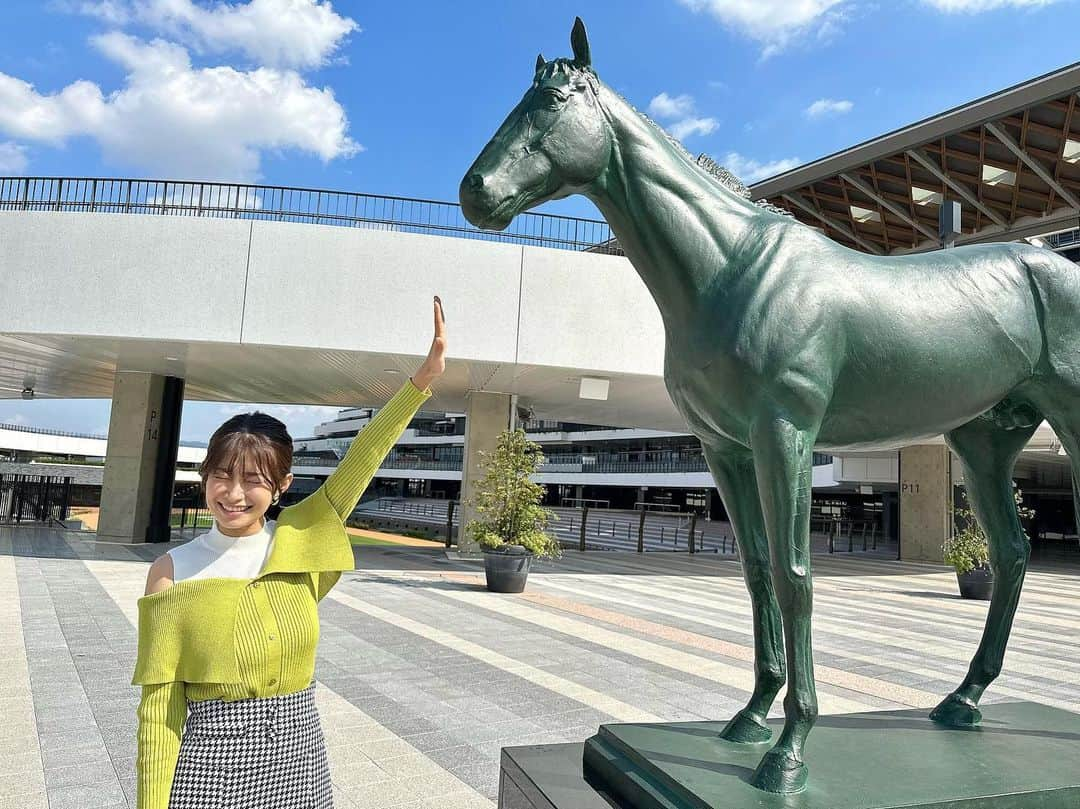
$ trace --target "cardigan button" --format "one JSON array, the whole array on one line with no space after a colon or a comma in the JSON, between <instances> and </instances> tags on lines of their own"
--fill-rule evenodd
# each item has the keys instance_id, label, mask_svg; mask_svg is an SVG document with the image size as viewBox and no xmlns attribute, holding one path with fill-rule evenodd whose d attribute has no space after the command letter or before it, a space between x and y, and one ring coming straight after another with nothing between
<instances>
[{"instance_id":1,"label":"cardigan button","mask_svg":"<svg viewBox=\"0 0 1080 809\"><path fill-rule=\"evenodd\" d=\"M253 581L252 587L257 588L260 586L260 582L259 581L255 581L254 583Z\"/></svg>"},{"instance_id":2,"label":"cardigan button","mask_svg":"<svg viewBox=\"0 0 1080 809\"><path fill-rule=\"evenodd\" d=\"M269 681L269 686L273 686L277 684L277 679L272 677Z\"/></svg>"},{"instance_id":3,"label":"cardigan button","mask_svg":"<svg viewBox=\"0 0 1080 809\"><path fill-rule=\"evenodd\" d=\"M276 635L274 634L269 634L268 638L271 642L272 641L276 640Z\"/></svg>"}]
</instances>

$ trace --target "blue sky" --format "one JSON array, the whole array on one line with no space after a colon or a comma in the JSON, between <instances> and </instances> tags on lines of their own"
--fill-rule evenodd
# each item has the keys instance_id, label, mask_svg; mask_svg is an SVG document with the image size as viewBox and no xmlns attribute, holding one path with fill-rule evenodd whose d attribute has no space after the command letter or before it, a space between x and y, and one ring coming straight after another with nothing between
<instances>
[{"instance_id":1,"label":"blue sky","mask_svg":"<svg viewBox=\"0 0 1080 809\"><path fill-rule=\"evenodd\" d=\"M253 181L452 200L466 168L529 84L537 51L549 58L569 54L569 31L575 15L582 16L589 31L594 67L602 79L677 134L693 153L707 152L750 182L1079 60L1080 5L1074 0L825 0L546 0L542 3L445 2L377 3L307 0L5 0L0 35L0 175L130 176ZM28 402L0 402L0 421L104 433L108 423L108 401ZM237 404L187 403L181 436L203 441ZM335 411L313 408L271 408L298 437ZM572 198L547 206L557 212L595 216L587 201Z\"/></svg>"}]
</instances>

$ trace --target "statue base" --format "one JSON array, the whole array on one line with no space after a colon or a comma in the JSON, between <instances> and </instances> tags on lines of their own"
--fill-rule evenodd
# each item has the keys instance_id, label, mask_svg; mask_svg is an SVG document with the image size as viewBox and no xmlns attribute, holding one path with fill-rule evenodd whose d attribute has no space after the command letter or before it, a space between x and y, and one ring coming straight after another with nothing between
<instances>
[{"instance_id":1,"label":"statue base","mask_svg":"<svg viewBox=\"0 0 1080 809\"><path fill-rule=\"evenodd\" d=\"M732 809L1009 809L1074 809L1080 805L1080 714L1029 702L985 704L983 724L973 729L942 728L929 721L927 709L821 716L804 751L811 783L798 795L775 795L755 789L748 782L758 762L771 743L737 745L718 738L724 722L605 725L586 743L503 748L499 809ZM783 721L770 720L775 737Z\"/></svg>"}]
</instances>

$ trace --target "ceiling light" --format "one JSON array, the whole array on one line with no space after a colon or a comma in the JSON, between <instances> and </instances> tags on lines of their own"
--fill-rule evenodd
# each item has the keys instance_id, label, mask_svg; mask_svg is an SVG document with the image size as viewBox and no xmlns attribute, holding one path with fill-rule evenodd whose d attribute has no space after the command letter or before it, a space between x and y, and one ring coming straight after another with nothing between
<instances>
[{"instance_id":1,"label":"ceiling light","mask_svg":"<svg viewBox=\"0 0 1080 809\"><path fill-rule=\"evenodd\" d=\"M911 192L912 198L915 203L919 205L941 204L942 196L940 192L916 186L911 186Z\"/></svg>"},{"instance_id":2,"label":"ceiling light","mask_svg":"<svg viewBox=\"0 0 1080 809\"><path fill-rule=\"evenodd\" d=\"M165 356L165 360L170 361L179 361L179 357L169 356Z\"/></svg>"},{"instance_id":3,"label":"ceiling light","mask_svg":"<svg viewBox=\"0 0 1080 809\"><path fill-rule=\"evenodd\" d=\"M384 373L395 374L400 374L401 372L397 369L391 368L382 369Z\"/></svg>"},{"instance_id":4,"label":"ceiling light","mask_svg":"<svg viewBox=\"0 0 1080 809\"><path fill-rule=\"evenodd\" d=\"M868 222L881 222L880 212L874 210L868 209L855 205L850 205L851 214L854 220L861 223Z\"/></svg>"},{"instance_id":5,"label":"ceiling light","mask_svg":"<svg viewBox=\"0 0 1080 809\"><path fill-rule=\"evenodd\" d=\"M1066 139L1063 154L1063 158L1065 161L1075 163L1080 161L1080 141L1070 139Z\"/></svg>"},{"instance_id":6,"label":"ceiling light","mask_svg":"<svg viewBox=\"0 0 1080 809\"><path fill-rule=\"evenodd\" d=\"M993 186L998 185L1015 185L1016 179L1016 173L1013 171L983 164L982 169L982 180L985 184Z\"/></svg>"},{"instance_id":7,"label":"ceiling light","mask_svg":"<svg viewBox=\"0 0 1080 809\"><path fill-rule=\"evenodd\" d=\"M610 380L605 378L601 378L582 376L579 391L579 398L585 399L602 400L607 400L608 396Z\"/></svg>"}]
</instances>

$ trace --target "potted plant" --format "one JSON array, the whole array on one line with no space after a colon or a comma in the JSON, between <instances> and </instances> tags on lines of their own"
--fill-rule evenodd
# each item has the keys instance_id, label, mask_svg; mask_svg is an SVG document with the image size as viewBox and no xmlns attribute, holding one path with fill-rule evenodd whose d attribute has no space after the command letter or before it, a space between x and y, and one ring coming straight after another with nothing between
<instances>
[{"instance_id":1,"label":"potted plant","mask_svg":"<svg viewBox=\"0 0 1080 809\"><path fill-rule=\"evenodd\" d=\"M944 561L955 569L962 599L990 600L993 592L993 574L989 564L989 551L987 539L973 512L968 506L965 492L962 505L954 510L956 528L953 535L943 545ZM1034 510L1022 505L1022 491L1014 489L1014 499L1021 519L1029 519L1034 516Z\"/></svg>"},{"instance_id":2,"label":"potted plant","mask_svg":"<svg viewBox=\"0 0 1080 809\"><path fill-rule=\"evenodd\" d=\"M472 503L480 517L469 522L466 528L472 538L479 543L484 554L487 586L492 592L514 593L523 592L533 558L554 558L562 554L559 543L545 532L549 522L558 519L555 514L541 505L545 488L530 478L545 461L540 445L528 440L522 428L501 432L494 453L480 452L485 475L479 482Z\"/></svg>"}]
</instances>

